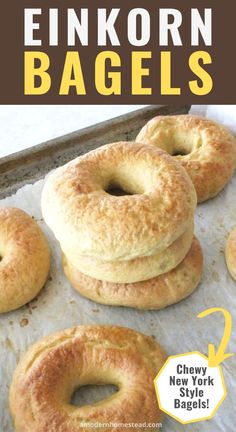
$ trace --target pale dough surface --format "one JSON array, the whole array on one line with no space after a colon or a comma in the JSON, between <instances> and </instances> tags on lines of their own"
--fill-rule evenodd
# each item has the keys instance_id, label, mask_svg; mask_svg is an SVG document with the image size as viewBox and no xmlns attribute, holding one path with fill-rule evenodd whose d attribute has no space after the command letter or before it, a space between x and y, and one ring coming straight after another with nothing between
<instances>
[{"instance_id":1,"label":"pale dough surface","mask_svg":"<svg viewBox=\"0 0 236 432\"><path fill-rule=\"evenodd\" d=\"M121 284L102 281L86 276L69 263L65 256L63 258L63 265L65 273L73 287L82 295L98 303L121 306L126 306L142 309L162 309L172 304L176 303L189 296L197 287L201 279L203 270L203 257L201 247L198 240L194 238L191 246L186 256L180 264L170 271L148 280L135 283L125 283Z\"/></svg>"},{"instance_id":2,"label":"pale dough surface","mask_svg":"<svg viewBox=\"0 0 236 432\"><path fill-rule=\"evenodd\" d=\"M117 283L133 283L147 280L160 275L169 271L176 267L184 258L189 250L192 242L194 228L192 223L180 237L164 251L159 252L151 256L136 258L132 260L120 261L110 261L98 260L93 258L80 256L79 257L72 252L63 251L68 260L76 269L89 276L100 280Z\"/></svg>"}]
</instances>

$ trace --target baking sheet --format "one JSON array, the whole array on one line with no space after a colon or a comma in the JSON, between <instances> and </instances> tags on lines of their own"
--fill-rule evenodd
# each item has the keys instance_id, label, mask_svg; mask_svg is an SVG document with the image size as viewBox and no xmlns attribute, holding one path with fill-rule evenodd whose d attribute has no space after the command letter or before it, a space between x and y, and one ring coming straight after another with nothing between
<instances>
[{"instance_id":1,"label":"baking sheet","mask_svg":"<svg viewBox=\"0 0 236 432\"><path fill-rule=\"evenodd\" d=\"M223 333L224 324L220 313L201 320L197 318L198 313L209 307L219 306L227 308L235 319L236 301L236 284L229 275L226 268L224 258L224 248L227 235L236 223L236 175L222 193L216 198L198 206L196 213L196 233L203 247L205 262L204 278L201 284L191 296L178 304L161 311L144 312L126 308L112 307L99 305L83 298L71 288L63 274L61 266L60 249L51 232L46 226L42 219L40 207L40 197L43 179L32 185L27 185L20 189L16 194L1 201L0 206L18 206L34 216L48 237L52 253L52 263L49 281L38 297L29 304L16 311L0 316L0 345L1 349L0 360L0 431L5 432L14 432L8 406L8 393L12 375L21 354L26 350L29 345L45 335L74 325L95 323L127 326L155 337L162 345L169 355L196 350L207 354L207 347L210 342L218 345ZM167 416L162 429L169 432L192 431L197 432L234 431L236 416L234 402L236 398L236 367L235 358L233 357L223 362L223 369L228 395L213 420L183 426ZM228 352L236 352L236 331L233 327L233 332Z\"/></svg>"},{"instance_id":2,"label":"baking sheet","mask_svg":"<svg viewBox=\"0 0 236 432\"><path fill-rule=\"evenodd\" d=\"M62 136L0 159L0 200L16 192L20 187L31 182L34 182L42 178L51 170L84 153L110 142L131 140L135 137L146 122L156 115L183 114L188 113L191 105L173 106L168 106L152 105L105 121L76 131L66 135Z\"/></svg>"}]
</instances>

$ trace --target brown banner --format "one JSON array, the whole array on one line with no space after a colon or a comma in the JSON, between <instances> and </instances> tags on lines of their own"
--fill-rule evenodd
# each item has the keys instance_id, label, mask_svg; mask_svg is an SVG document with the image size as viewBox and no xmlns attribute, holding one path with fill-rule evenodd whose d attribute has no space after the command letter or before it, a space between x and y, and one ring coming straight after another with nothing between
<instances>
[{"instance_id":1,"label":"brown banner","mask_svg":"<svg viewBox=\"0 0 236 432\"><path fill-rule=\"evenodd\" d=\"M232 104L236 102L236 84L235 26L236 6L235 0L180 0L115 0L111 1L103 0L53 0L47 1L9 0L1 6L0 27L1 49L2 57L0 73L0 104L7 104L163 104L187 103L198 104ZM47 71L50 87L45 94L24 94L30 91L30 69L25 63L25 52L43 52L49 60L50 65ZM159 46L159 8L176 8L182 13L182 25L178 28L184 46L174 46L171 38L168 46ZM127 18L129 11L134 8L145 8L150 14L150 41L144 46L131 46L127 34ZM67 45L67 8L74 8L79 18L81 8L88 8L88 46L82 46L78 39L74 47ZM197 8L202 15L205 8L212 8L212 46L206 46L201 36L199 46L191 46L191 8ZM120 46L112 46L109 39L106 46L98 46L97 34L98 30L97 8L106 8L108 15L112 8L121 8L115 23L115 29L120 41ZM83 86L85 94L77 94L75 86L71 86L67 95L63 95L62 84L66 55L72 51L79 55L83 85L79 85L81 93ZM24 46L24 8L41 8L43 13L35 18L40 28L34 31L35 39L42 40L42 46ZM49 46L49 8L58 8L58 46ZM97 74L95 79L95 66L99 54L105 51L115 52L115 59L120 61L120 65L112 67L108 55L104 71L102 56L100 68L97 63ZM120 83L120 94L105 95L98 91L95 80L104 82L108 89L116 75L118 93ZM140 94L140 63L149 75L141 77L141 84L144 89L151 89L149 94ZM204 95L196 94L194 86L200 88L204 79L208 80L208 90ZM198 57L200 52L205 52L205 59L194 60L194 52ZM165 81L171 81L171 90L169 95L165 87ZM35 87L40 87L41 78L35 76ZM34 64L36 68L40 66L40 59L35 58ZM142 62L138 61L138 56L143 57ZM27 90L24 83L27 79ZM142 33L138 26L138 34ZM200 69L200 77L196 72ZM29 53L27 59L27 65L29 61ZM191 60L194 66L190 67Z\"/></svg>"}]
</instances>

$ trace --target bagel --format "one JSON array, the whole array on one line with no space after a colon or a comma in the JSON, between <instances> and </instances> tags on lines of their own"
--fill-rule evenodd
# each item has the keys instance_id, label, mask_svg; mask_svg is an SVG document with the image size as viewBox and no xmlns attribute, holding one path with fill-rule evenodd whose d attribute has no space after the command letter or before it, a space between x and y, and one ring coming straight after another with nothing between
<instances>
[{"instance_id":1,"label":"bagel","mask_svg":"<svg viewBox=\"0 0 236 432\"><path fill-rule=\"evenodd\" d=\"M235 138L227 129L211 120L202 117L190 115L179 115L175 116L158 116L149 121L141 130L136 139L137 143L141 142L161 148L177 159L187 171L193 182L197 193L198 202L202 202L217 195L222 190L233 174L236 166L236 142Z\"/></svg>"},{"instance_id":2,"label":"bagel","mask_svg":"<svg viewBox=\"0 0 236 432\"><path fill-rule=\"evenodd\" d=\"M226 248L225 253L227 266L230 273L234 280L236 281L236 227L235 227L230 234L227 240L226 244Z\"/></svg>"},{"instance_id":3,"label":"bagel","mask_svg":"<svg viewBox=\"0 0 236 432\"><path fill-rule=\"evenodd\" d=\"M17 208L0 208L0 254L1 258L0 267L0 313L7 312L19 308L34 298L45 284L48 275L50 264L50 254L47 241L36 221L23 211Z\"/></svg>"},{"instance_id":4,"label":"bagel","mask_svg":"<svg viewBox=\"0 0 236 432\"><path fill-rule=\"evenodd\" d=\"M43 217L65 250L75 250L78 254L104 260L129 260L139 257L151 255L164 250L186 231L192 220L196 204L196 194L191 181L185 170L165 152L154 147L132 142L120 142L106 145L74 160L54 171L45 183L42 194L42 207ZM114 196L107 192L110 187L118 187L132 195Z\"/></svg>"},{"instance_id":5,"label":"bagel","mask_svg":"<svg viewBox=\"0 0 236 432\"><path fill-rule=\"evenodd\" d=\"M166 360L166 356L162 349L152 338L130 329L112 326L78 326L44 338L29 349L16 368L10 390L10 408L14 420L16 432L88 432L94 430L93 424L103 423L125 424L115 427L98 427L101 432L117 430L115 431L134 430L128 423L156 423L161 421L163 416L158 407L153 382L156 375ZM96 403L84 406L74 406L70 404L72 395L76 389L91 384L95 385L104 384L112 384L118 387L118 392L104 400ZM143 432L143 425L135 429ZM158 429L154 427L147 430L153 431ZM86 423L87 427L82 425Z\"/></svg>"},{"instance_id":6,"label":"bagel","mask_svg":"<svg viewBox=\"0 0 236 432\"><path fill-rule=\"evenodd\" d=\"M181 235L178 239L163 252L159 252L154 255L126 261L110 261L99 260L89 257L77 256L70 251L69 253L61 248L64 254L72 265L81 272L93 278L110 282L121 283L133 283L143 281L152 278L169 271L176 267L185 257L191 246L193 238L193 222L183 235Z\"/></svg>"},{"instance_id":7,"label":"bagel","mask_svg":"<svg viewBox=\"0 0 236 432\"><path fill-rule=\"evenodd\" d=\"M196 238L194 238L190 249L184 260L175 268L171 271L149 280L132 284L125 284L111 283L93 279L83 274L70 264L65 256L63 256L63 266L65 274L73 287L83 296L98 303L110 305L134 307L141 309L162 309L183 299L190 295L195 289L199 283L202 275L203 267L203 257L200 244Z\"/></svg>"}]
</instances>

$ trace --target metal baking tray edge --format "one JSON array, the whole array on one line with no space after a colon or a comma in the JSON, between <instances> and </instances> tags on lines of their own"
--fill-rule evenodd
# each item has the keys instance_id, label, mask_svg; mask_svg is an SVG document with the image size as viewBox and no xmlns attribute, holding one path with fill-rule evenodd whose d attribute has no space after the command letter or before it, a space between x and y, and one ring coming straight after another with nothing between
<instances>
[{"instance_id":1,"label":"metal baking tray edge","mask_svg":"<svg viewBox=\"0 0 236 432\"><path fill-rule=\"evenodd\" d=\"M13 194L22 186L29 183L33 183L46 175L50 170L64 164L70 160L91 150L110 142L121 141L128 141L133 139L141 128L148 120L157 115L180 114L188 113L190 105L174 106L168 106L152 105L146 107L79 130L69 134L51 140L22 151L0 159L0 199Z\"/></svg>"}]
</instances>

